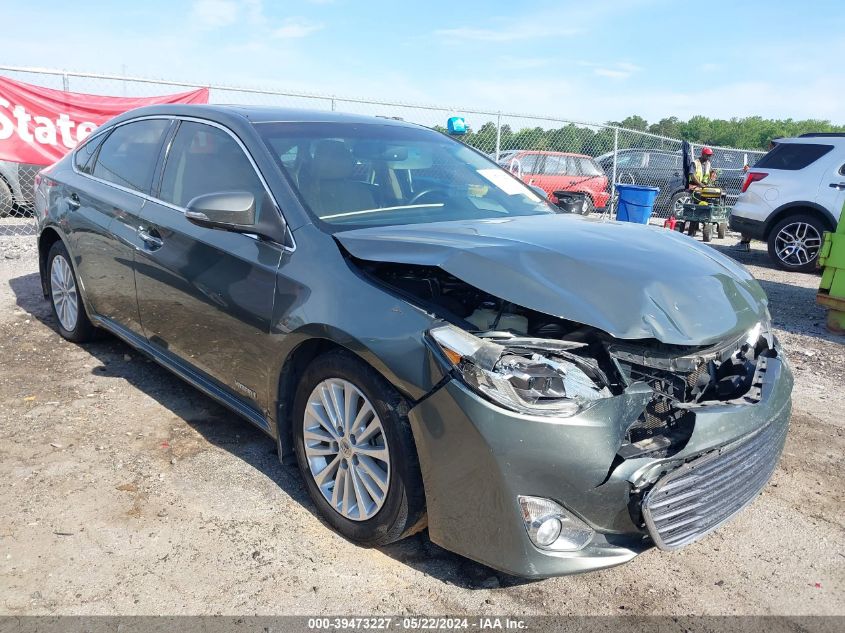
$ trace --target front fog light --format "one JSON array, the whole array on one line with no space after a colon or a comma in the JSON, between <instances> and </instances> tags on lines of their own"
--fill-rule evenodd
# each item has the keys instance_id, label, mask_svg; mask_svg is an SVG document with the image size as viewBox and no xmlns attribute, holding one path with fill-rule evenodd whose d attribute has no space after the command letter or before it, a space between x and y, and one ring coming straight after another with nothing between
<instances>
[{"instance_id":1,"label":"front fog light","mask_svg":"<svg viewBox=\"0 0 845 633\"><path fill-rule=\"evenodd\" d=\"M548 499L528 496L519 496L518 500L522 513L524 523L530 539L537 546L543 549L558 551L576 551L582 549L591 539L594 532L579 519L558 504Z\"/></svg>"}]
</instances>

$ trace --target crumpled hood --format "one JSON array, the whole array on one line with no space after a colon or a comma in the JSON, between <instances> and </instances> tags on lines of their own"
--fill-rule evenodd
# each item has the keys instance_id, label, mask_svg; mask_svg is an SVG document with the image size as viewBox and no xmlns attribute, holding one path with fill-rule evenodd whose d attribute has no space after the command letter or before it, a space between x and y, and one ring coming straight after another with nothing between
<instances>
[{"instance_id":1,"label":"crumpled hood","mask_svg":"<svg viewBox=\"0 0 845 633\"><path fill-rule=\"evenodd\" d=\"M714 250L676 232L659 228L612 221L599 221L563 214L367 228L335 233L335 238L356 258L372 261L437 266L474 287L521 306L600 329L619 339L655 338L667 344L709 345L747 331L767 316L766 295L747 270Z\"/></svg>"}]
</instances>

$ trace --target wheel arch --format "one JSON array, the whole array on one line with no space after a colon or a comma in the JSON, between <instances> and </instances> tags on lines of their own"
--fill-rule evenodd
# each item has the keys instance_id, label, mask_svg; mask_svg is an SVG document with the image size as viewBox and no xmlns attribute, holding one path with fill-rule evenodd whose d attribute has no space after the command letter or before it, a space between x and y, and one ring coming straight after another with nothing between
<instances>
[{"instance_id":1,"label":"wheel arch","mask_svg":"<svg viewBox=\"0 0 845 633\"><path fill-rule=\"evenodd\" d=\"M43 296L48 298L49 290L47 280L47 258L50 250L54 243L58 241L65 242L61 235L55 228L48 226L40 234L38 240L38 257L40 278ZM64 247L67 248L66 242Z\"/></svg>"},{"instance_id":2,"label":"wheel arch","mask_svg":"<svg viewBox=\"0 0 845 633\"><path fill-rule=\"evenodd\" d=\"M289 334L285 338L290 339L276 373L276 383L270 387L275 390L273 409L275 416L275 429L279 456L284 464L293 464L292 421L292 411L298 383L309 364L319 356L337 350L342 350L348 352L369 366L390 385L408 402L409 408L429 391L410 385L404 381L371 350L355 338L326 326L314 331L313 325ZM432 387L438 382L439 376L431 375Z\"/></svg>"},{"instance_id":3,"label":"wheel arch","mask_svg":"<svg viewBox=\"0 0 845 633\"><path fill-rule=\"evenodd\" d=\"M832 231L836 229L837 222L830 211L824 207L816 203L805 201L787 203L774 210L770 215L766 223L764 230L763 239L768 240L772 230L777 224L785 218L791 215L806 214L813 216L821 220L828 230Z\"/></svg>"}]
</instances>

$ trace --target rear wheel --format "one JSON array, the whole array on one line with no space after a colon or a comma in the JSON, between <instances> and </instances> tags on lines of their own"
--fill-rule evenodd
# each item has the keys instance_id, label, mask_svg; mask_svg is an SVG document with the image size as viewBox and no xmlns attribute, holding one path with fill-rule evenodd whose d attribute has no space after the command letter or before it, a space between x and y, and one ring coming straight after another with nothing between
<instances>
[{"instance_id":1,"label":"rear wheel","mask_svg":"<svg viewBox=\"0 0 845 633\"><path fill-rule=\"evenodd\" d=\"M710 242L712 238L712 226L713 226L711 222L704 222L702 225L703 242Z\"/></svg>"},{"instance_id":2,"label":"rear wheel","mask_svg":"<svg viewBox=\"0 0 845 633\"><path fill-rule=\"evenodd\" d=\"M96 334L96 329L88 318L85 310L76 276L71 263L71 258L64 244L60 241L56 241L49 250L47 261L47 273L48 289L53 315L56 320L60 334L68 340L79 343L85 342L94 338Z\"/></svg>"},{"instance_id":3,"label":"rear wheel","mask_svg":"<svg viewBox=\"0 0 845 633\"><path fill-rule=\"evenodd\" d=\"M769 256L780 269L800 272L810 272L815 269L822 242L822 236L827 227L817 218L808 214L798 214L783 219L774 226L769 234L768 241L768 248Z\"/></svg>"},{"instance_id":4,"label":"rear wheel","mask_svg":"<svg viewBox=\"0 0 845 633\"><path fill-rule=\"evenodd\" d=\"M582 214L587 217L595 211L595 207L594 203L592 199L589 195L586 195L582 208Z\"/></svg>"},{"instance_id":5,"label":"rear wheel","mask_svg":"<svg viewBox=\"0 0 845 633\"><path fill-rule=\"evenodd\" d=\"M337 351L318 357L306 370L299 384L295 400L293 429L296 457L309 494L321 514L335 530L348 539L367 546L380 546L396 541L424 527L424 494L417 456L404 401L391 385L374 370L349 352Z\"/></svg>"},{"instance_id":6,"label":"rear wheel","mask_svg":"<svg viewBox=\"0 0 845 633\"><path fill-rule=\"evenodd\" d=\"M727 222L719 222L717 226L717 235L719 239L723 239L726 237L727 229Z\"/></svg>"}]
</instances>

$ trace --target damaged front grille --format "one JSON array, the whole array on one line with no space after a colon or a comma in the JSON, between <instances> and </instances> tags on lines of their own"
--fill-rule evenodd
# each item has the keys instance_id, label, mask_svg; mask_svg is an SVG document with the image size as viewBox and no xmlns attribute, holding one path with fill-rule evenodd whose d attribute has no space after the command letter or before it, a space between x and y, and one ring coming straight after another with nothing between
<instances>
[{"instance_id":1,"label":"damaged front grille","mask_svg":"<svg viewBox=\"0 0 845 633\"><path fill-rule=\"evenodd\" d=\"M705 455L687 463L660 479L646 495L642 505L642 514L651 537L658 547L665 550L677 549L693 542L719 527L751 502L760 492L772 475L785 441L787 426L770 423L761 430L736 444Z\"/></svg>"},{"instance_id":2,"label":"damaged front grille","mask_svg":"<svg viewBox=\"0 0 845 633\"><path fill-rule=\"evenodd\" d=\"M691 435L694 425L696 408L718 403L749 404L759 401L768 357L775 354L769 336L762 336L755 342L743 338L702 350L681 349L675 354L665 347L627 344L612 344L608 346L608 352L626 385L645 383L653 390L654 396L637 420L628 428L625 441L618 454L624 458L645 455L656 457L670 456L682 448Z\"/></svg>"}]
</instances>

